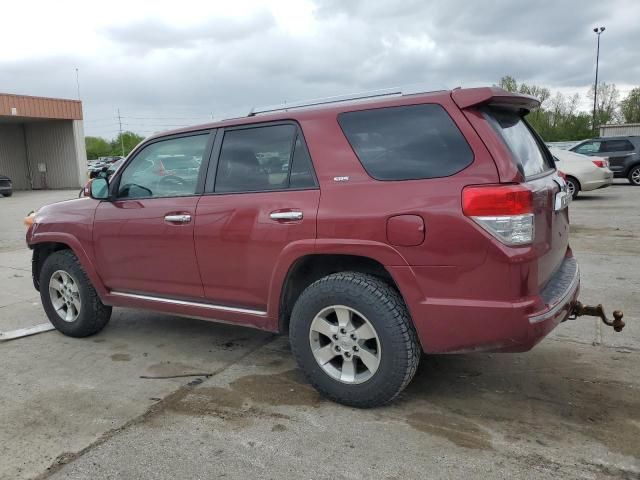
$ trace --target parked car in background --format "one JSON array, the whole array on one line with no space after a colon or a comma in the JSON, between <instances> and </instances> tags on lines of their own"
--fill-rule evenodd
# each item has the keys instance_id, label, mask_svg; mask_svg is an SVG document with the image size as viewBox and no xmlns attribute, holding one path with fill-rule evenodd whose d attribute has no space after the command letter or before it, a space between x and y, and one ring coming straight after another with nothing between
<instances>
[{"instance_id":1,"label":"parked car in background","mask_svg":"<svg viewBox=\"0 0 640 480\"><path fill-rule=\"evenodd\" d=\"M565 174L569 190L574 199L577 197L580 191L589 191L607 187L611 185L613 181L613 174L608 167L609 164L607 159L598 157L592 157L576 153L571 151L552 148L550 150L556 162L556 168Z\"/></svg>"},{"instance_id":2,"label":"parked car in background","mask_svg":"<svg viewBox=\"0 0 640 480\"><path fill-rule=\"evenodd\" d=\"M545 142L548 148L554 148L562 150L568 150L576 145L581 142L579 141L562 141L558 142Z\"/></svg>"},{"instance_id":3,"label":"parked car in background","mask_svg":"<svg viewBox=\"0 0 640 480\"><path fill-rule=\"evenodd\" d=\"M124 163L124 158L120 158L112 163L104 164L97 165L89 169L89 178L92 179L102 174L105 174L107 178L111 176L117 169L121 165Z\"/></svg>"},{"instance_id":4,"label":"parked car in background","mask_svg":"<svg viewBox=\"0 0 640 480\"><path fill-rule=\"evenodd\" d=\"M100 157L96 160L92 160L87 163L88 174L89 178L95 178L101 172L106 171L114 164L124 159L124 157L120 156L113 156L109 157Z\"/></svg>"},{"instance_id":5,"label":"parked car in background","mask_svg":"<svg viewBox=\"0 0 640 480\"><path fill-rule=\"evenodd\" d=\"M7 197L11 196L13 192L12 187L12 182L10 178L8 176L0 175L0 195Z\"/></svg>"},{"instance_id":6,"label":"parked car in background","mask_svg":"<svg viewBox=\"0 0 640 480\"><path fill-rule=\"evenodd\" d=\"M627 178L632 185L640 186L640 136L622 136L614 137L596 138L584 141L569 149L573 152L585 155L602 157L606 157L609 161L609 167L616 178Z\"/></svg>"},{"instance_id":7,"label":"parked car in background","mask_svg":"<svg viewBox=\"0 0 640 480\"><path fill-rule=\"evenodd\" d=\"M355 407L372 407L392 401L412 379L422 354L484 351L517 352L529 350L573 312L581 277L569 243L568 191L548 149L523 117L540 104L535 98L495 88L473 88L335 102L254 110L249 116L156 135L141 142L109 180L99 177L90 182L90 196L50 205L35 212L26 239L33 252L33 277L48 318L59 331L74 338L95 334L108 323L113 306L148 309L288 333L292 352L310 383L328 398Z\"/></svg>"}]
</instances>

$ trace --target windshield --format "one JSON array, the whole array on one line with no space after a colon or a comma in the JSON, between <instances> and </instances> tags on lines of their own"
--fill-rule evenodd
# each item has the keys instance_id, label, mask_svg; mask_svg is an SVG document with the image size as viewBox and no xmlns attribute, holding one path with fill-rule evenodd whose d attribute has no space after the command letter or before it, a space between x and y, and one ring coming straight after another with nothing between
<instances>
[{"instance_id":1,"label":"windshield","mask_svg":"<svg viewBox=\"0 0 640 480\"><path fill-rule=\"evenodd\" d=\"M519 171L526 177L534 176L554 168L553 163L536 139L530 128L519 113L511 110L490 109L484 112L485 116L503 140L513 155L513 159L517 166Z\"/></svg>"}]
</instances>

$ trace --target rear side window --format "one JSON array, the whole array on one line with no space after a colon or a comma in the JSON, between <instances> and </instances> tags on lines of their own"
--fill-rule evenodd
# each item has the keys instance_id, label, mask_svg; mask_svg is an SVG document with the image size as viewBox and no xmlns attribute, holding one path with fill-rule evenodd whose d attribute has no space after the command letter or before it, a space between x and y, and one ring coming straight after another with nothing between
<instances>
[{"instance_id":1,"label":"rear side window","mask_svg":"<svg viewBox=\"0 0 640 480\"><path fill-rule=\"evenodd\" d=\"M214 190L219 193L233 193L314 188L316 185L310 158L305 145L296 127L291 124L264 126L226 131L223 138Z\"/></svg>"},{"instance_id":2,"label":"rear side window","mask_svg":"<svg viewBox=\"0 0 640 480\"><path fill-rule=\"evenodd\" d=\"M510 150L514 161L518 169L526 178L540 174L555 168L553 161L542 148L530 128L524 120L520 113L510 110L491 109L484 112L486 117Z\"/></svg>"},{"instance_id":3,"label":"rear side window","mask_svg":"<svg viewBox=\"0 0 640 480\"><path fill-rule=\"evenodd\" d=\"M601 146L601 151L606 152L622 152L635 150L633 144L629 141L625 139L619 139L617 140L604 140L602 148Z\"/></svg>"},{"instance_id":4,"label":"rear side window","mask_svg":"<svg viewBox=\"0 0 640 480\"><path fill-rule=\"evenodd\" d=\"M313 174L313 170L310 157L305 144L302 140L300 135L298 134L296 138L293 157L290 172L290 180L289 187L293 189L303 189L315 187L315 178Z\"/></svg>"},{"instance_id":5,"label":"rear side window","mask_svg":"<svg viewBox=\"0 0 640 480\"><path fill-rule=\"evenodd\" d=\"M377 180L403 180L445 177L457 173L472 163L473 154L463 135L441 105L429 104L394 107L343 113L338 116L339 124L367 173Z\"/></svg>"}]
</instances>

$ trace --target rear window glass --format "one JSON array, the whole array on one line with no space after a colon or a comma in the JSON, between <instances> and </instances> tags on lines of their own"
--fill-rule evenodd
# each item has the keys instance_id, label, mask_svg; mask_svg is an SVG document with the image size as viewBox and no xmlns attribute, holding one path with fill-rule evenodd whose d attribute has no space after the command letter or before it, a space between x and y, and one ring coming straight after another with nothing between
<instances>
[{"instance_id":1,"label":"rear window glass","mask_svg":"<svg viewBox=\"0 0 640 480\"><path fill-rule=\"evenodd\" d=\"M504 110L492 109L484 112L493 127L499 134L512 153L515 162L520 172L526 177L531 177L549 170L554 169L553 161L547 156L534 136L532 132L519 113L509 110Z\"/></svg>"},{"instance_id":2,"label":"rear window glass","mask_svg":"<svg viewBox=\"0 0 640 480\"><path fill-rule=\"evenodd\" d=\"M384 108L344 113L339 115L339 123L347 138L366 171L376 180L403 180L432 178L449 176L460 171L473 162L473 154L464 137L445 110L440 105L430 104Z\"/></svg>"}]
</instances>

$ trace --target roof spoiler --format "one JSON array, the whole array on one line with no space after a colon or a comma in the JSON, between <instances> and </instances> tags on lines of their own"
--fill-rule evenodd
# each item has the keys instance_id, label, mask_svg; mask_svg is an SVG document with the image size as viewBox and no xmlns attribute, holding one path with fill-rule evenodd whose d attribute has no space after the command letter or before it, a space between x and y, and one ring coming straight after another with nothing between
<instances>
[{"instance_id":1,"label":"roof spoiler","mask_svg":"<svg viewBox=\"0 0 640 480\"><path fill-rule=\"evenodd\" d=\"M478 88L460 88L454 89L451 93L451 97L460 109L464 109L481 105L493 105L520 109L530 111L540 105L540 101L536 98L532 96L518 93L510 92L498 87L482 87Z\"/></svg>"}]
</instances>

